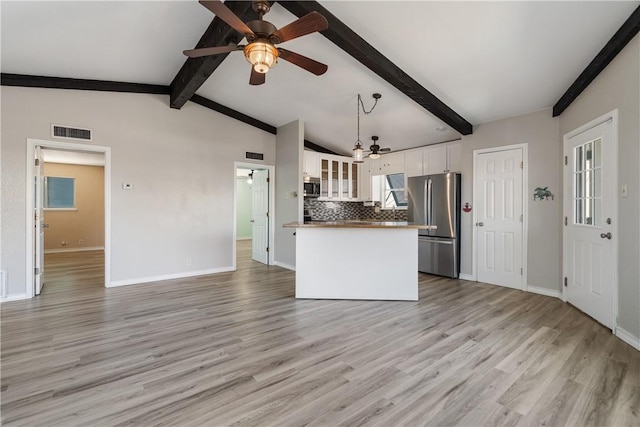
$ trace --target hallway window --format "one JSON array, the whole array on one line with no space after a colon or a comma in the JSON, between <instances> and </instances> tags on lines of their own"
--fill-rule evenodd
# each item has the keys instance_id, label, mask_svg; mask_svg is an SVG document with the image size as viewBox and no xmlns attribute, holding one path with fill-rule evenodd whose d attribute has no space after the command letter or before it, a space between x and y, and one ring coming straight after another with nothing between
<instances>
[{"instance_id":1,"label":"hallway window","mask_svg":"<svg viewBox=\"0 0 640 427\"><path fill-rule=\"evenodd\" d=\"M44 205L45 209L75 209L75 178L55 177L49 177L45 177L45 189L44 187L45 200Z\"/></svg>"}]
</instances>

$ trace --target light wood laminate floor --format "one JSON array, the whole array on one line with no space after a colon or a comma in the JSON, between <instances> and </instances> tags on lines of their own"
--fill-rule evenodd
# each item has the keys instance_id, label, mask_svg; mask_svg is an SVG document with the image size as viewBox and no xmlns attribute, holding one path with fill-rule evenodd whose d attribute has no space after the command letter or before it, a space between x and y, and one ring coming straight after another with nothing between
<instances>
[{"instance_id":1,"label":"light wood laminate floor","mask_svg":"<svg viewBox=\"0 0 640 427\"><path fill-rule=\"evenodd\" d=\"M251 261L249 242L240 242L237 272L107 289L102 286L102 255L98 253L85 257L62 254L48 259L45 290L39 298L28 300L1 304L1 408L3 425L131 425L208 426L231 425L292 426L536 425L557 426L640 426L640 353L615 337L607 329L558 299L493 286L420 274L420 302L294 300L294 272Z\"/></svg>"}]
</instances>

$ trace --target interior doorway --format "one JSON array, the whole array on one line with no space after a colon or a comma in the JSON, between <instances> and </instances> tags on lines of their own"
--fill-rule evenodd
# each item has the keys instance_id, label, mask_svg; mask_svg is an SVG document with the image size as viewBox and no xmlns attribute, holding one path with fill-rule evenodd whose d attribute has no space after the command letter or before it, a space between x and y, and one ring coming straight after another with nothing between
<instances>
[{"instance_id":1,"label":"interior doorway","mask_svg":"<svg viewBox=\"0 0 640 427\"><path fill-rule=\"evenodd\" d=\"M526 288L526 219L524 213L526 209L525 191L527 183L525 166L527 154L527 144L521 144L474 151L474 242L474 253L475 273L478 281L522 290Z\"/></svg>"},{"instance_id":2,"label":"interior doorway","mask_svg":"<svg viewBox=\"0 0 640 427\"><path fill-rule=\"evenodd\" d=\"M33 285L27 287L27 298L38 295L42 292L47 280L47 270L50 265L56 265L57 276L64 275L63 267L83 271L84 267L75 265L84 263L88 257L93 268L92 278L99 277L102 286L108 286L110 277L110 148L74 143L28 139L27 144L27 210L28 214L27 227L26 279Z\"/></svg>"},{"instance_id":3,"label":"interior doorway","mask_svg":"<svg viewBox=\"0 0 640 427\"><path fill-rule=\"evenodd\" d=\"M236 267L237 257L237 248L250 246L251 258L255 261L268 265L273 264L273 237L274 217L273 213L274 199L273 176L274 170L273 166L236 163L235 172L235 202L234 217L235 221L234 234L234 268Z\"/></svg>"},{"instance_id":4,"label":"interior doorway","mask_svg":"<svg viewBox=\"0 0 640 427\"><path fill-rule=\"evenodd\" d=\"M89 270L91 277L104 277L104 221L105 217L104 198L104 154L35 147L42 161L41 181L42 190L36 189L36 194L42 195L44 207L43 211L42 232L36 237L42 240L38 244L44 247L44 259L42 271L36 278L36 296L43 288L47 292L62 292L77 291L95 281L81 280L59 281L57 277L70 277Z\"/></svg>"}]
</instances>

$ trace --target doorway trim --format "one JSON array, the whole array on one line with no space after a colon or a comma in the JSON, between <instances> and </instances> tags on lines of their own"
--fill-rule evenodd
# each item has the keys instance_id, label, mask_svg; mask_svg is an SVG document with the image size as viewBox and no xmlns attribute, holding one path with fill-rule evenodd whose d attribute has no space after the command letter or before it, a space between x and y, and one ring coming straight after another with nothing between
<instances>
[{"instance_id":1,"label":"doorway trim","mask_svg":"<svg viewBox=\"0 0 640 427\"><path fill-rule=\"evenodd\" d=\"M615 201L611 207L613 212L613 235L619 237L619 230L618 226L619 218L619 208L618 210L619 199L617 191L619 187L618 174L617 170L619 161L618 156L618 128L619 124L618 119L618 109L614 109L613 111L606 113L567 133L563 137L563 153L568 140L601 124L612 121L612 141L613 157L615 164L613 176L615 193L613 197ZM612 334L617 335L618 326L617 323L618 316L619 258L618 243L613 245L614 266L613 271L613 293ZM563 258L562 273L563 277L566 277L567 271L566 261L567 259L566 230L563 226L563 247L562 254ZM562 284L561 298L563 302L567 303L567 296L565 288ZM567 183L565 171L563 166L563 190L572 183ZM562 217L568 215L565 210L564 205L566 194L563 194L563 208Z\"/></svg>"},{"instance_id":2,"label":"doorway trim","mask_svg":"<svg viewBox=\"0 0 640 427\"><path fill-rule=\"evenodd\" d=\"M234 271L237 269L236 257L237 219L237 178L236 180L237 169L252 169L257 170L269 170L269 252L268 259L269 265L274 265L275 253L275 180L275 166L235 161L233 170L234 184L233 224L232 267Z\"/></svg>"},{"instance_id":3,"label":"doorway trim","mask_svg":"<svg viewBox=\"0 0 640 427\"><path fill-rule=\"evenodd\" d=\"M477 191L476 173L478 165L478 156L482 154L519 149L523 149L522 188L523 231L522 242L522 256L523 280L522 291L528 291L528 275L527 263L528 233L528 199L527 195L528 183L528 143L516 144L479 149L473 151L473 171L472 194L472 206L478 206L477 199L478 198ZM477 235L478 229L475 225L477 221L477 211L474 208L471 226L472 230L472 280L477 281L478 274L477 272L478 254L477 245L478 239Z\"/></svg>"},{"instance_id":4,"label":"doorway trim","mask_svg":"<svg viewBox=\"0 0 640 427\"><path fill-rule=\"evenodd\" d=\"M79 151L103 153L105 157L104 174L105 220L104 235L104 267L105 287L110 286L111 256L110 250L111 246L110 236L111 232L111 147L91 145L77 143L53 141L27 138L26 179L26 223L27 227L26 234L26 298L33 298L35 294L34 283L34 264L33 260L35 219L33 214L35 197L33 181L35 149L36 145L46 149L55 149L69 151Z\"/></svg>"}]
</instances>

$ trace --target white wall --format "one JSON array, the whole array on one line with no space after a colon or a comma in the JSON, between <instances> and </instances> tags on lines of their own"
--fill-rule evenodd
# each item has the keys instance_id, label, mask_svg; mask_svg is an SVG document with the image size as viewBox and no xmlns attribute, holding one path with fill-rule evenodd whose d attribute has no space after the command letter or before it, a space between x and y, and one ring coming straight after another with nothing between
<instances>
[{"instance_id":1,"label":"white wall","mask_svg":"<svg viewBox=\"0 0 640 427\"><path fill-rule=\"evenodd\" d=\"M244 161L245 150L265 153L265 164L275 164L275 136L193 103L187 103L180 111L168 107L168 96L157 95L11 87L1 86L2 181L1 268L8 270L8 296L25 294L26 200L26 138L50 139L50 123L90 128L94 133L93 144L112 147L112 198L111 281L122 284L155 277L229 269L233 264L233 217L234 161ZM120 187L125 182L134 184L134 191L125 191Z\"/></svg>"},{"instance_id":2,"label":"white wall","mask_svg":"<svg viewBox=\"0 0 640 427\"><path fill-rule=\"evenodd\" d=\"M516 117L499 120L475 126L473 134L462 137L462 203L473 203L473 151L479 149L526 143L528 148L528 189L525 194L528 199L528 211L524 213L528 217L527 285L561 292L562 244L561 224L562 206L562 180L561 176L562 148L559 133L559 120L552 117L551 108L540 111ZM473 217L472 213L461 213L461 273L472 274L472 249ZM556 196L554 200L533 202L533 192L536 187L547 187Z\"/></svg>"},{"instance_id":3,"label":"white wall","mask_svg":"<svg viewBox=\"0 0 640 427\"><path fill-rule=\"evenodd\" d=\"M304 136L304 125L302 121L297 120L286 125L279 127L276 142L276 164L275 195L276 218L275 243L276 251L274 260L276 264L288 268L295 268L295 229L282 227L283 224L303 220L302 171ZM291 196L294 191L298 197Z\"/></svg>"},{"instance_id":4,"label":"white wall","mask_svg":"<svg viewBox=\"0 0 640 427\"><path fill-rule=\"evenodd\" d=\"M618 108L619 115L618 140L618 183L628 185L628 198L618 198L618 209L619 219L617 240L619 261L618 275L619 285L619 296L618 325L640 341L640 155L640 35L636 35L634 39L625 47L609 65L567 109L560 117L560 133L563 135L600 116Z\"/></svg>"}]
</instances>

